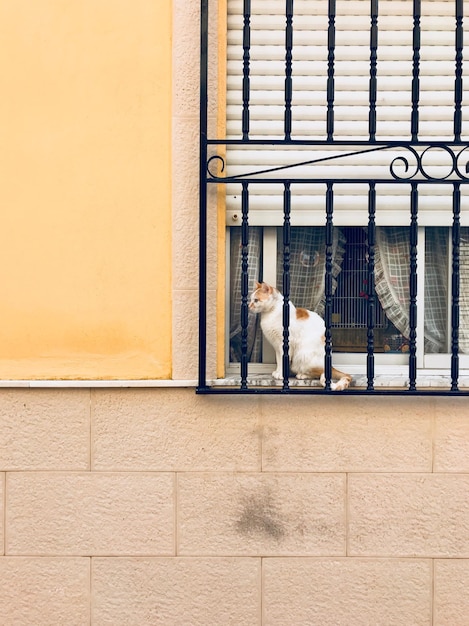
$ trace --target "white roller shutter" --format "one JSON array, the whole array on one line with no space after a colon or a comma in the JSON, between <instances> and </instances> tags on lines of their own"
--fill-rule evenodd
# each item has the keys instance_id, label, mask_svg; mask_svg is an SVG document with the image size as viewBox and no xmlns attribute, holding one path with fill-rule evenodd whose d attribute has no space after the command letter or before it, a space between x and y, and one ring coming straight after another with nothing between
<instances>
[{"instance_id":1,"label":"white roller shutter","mask_svg":"<svg viewBox=\"0 0 469 626\"><path fill-rule=\"evenodd\" d=\"M368 141L368 131L370 59L370 0L336 0L334 67L334 140ZM419 141L453 141L454 88L455 78L455 3L447 0L422 0L420 62ZM411 141L410 123L411 113L413 1L380 0L378 23L377 98L377 141ZM292 139L326 140L328 1L324 0L294 0ZM284 135L285 29L285 0L252 0L250 63L250 139L282 139ZM229 176L260 172L275 167L305 163L300 167L277 171L293 179L313 175L318 177L338 174L338 178L359 179L368 177L371 166L383 177L389 176L389 164L397 157L395 165L403 168L399 150L368 152L346 156L353 148L340 148L333 159L311 165L310 160L332 155L330 150L295 147L227 146L227 172ZM243 60L243 0L228 0L227 93L227 139L241 139ZM335 183L334 224L365 224L368 216L368 184ZM292 184L292 225L323 224L325 211L325 184ZM271 184L250 184L250 224L255 225L278 225L282 223L282 185ZM449 225L451 221L451 186L441 184L419 185L419 220L422 225ZM377 185L377 224L409 224L409 185L390 184ZM227 184L227 225L239 224L240 204L240 184ZM451 167L451 160L444 150L428 151L425 162L432 174L444 176ZM462 223L469 225L469 198L466 185L462 185ZM469 99L465 90L463 101L463 120L469 120ZM469 135L468 121L463 121L462 140L467 142ZM469 7L466 5L464 19L469 23Z\"/></svg>"}]
</instances>

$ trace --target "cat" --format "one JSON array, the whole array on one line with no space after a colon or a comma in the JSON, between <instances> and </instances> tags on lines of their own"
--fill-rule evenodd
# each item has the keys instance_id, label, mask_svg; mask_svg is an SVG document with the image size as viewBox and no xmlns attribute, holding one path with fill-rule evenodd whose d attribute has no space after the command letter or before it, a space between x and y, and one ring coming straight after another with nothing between
<instances>
[{"instance_id":1,"label":"cat","mask_svg":"<svg viewBox=\"0 0 469 626\"><path fill-rule=\"evenodd\" d=\"M324 388L326 383L324 369L325 341L325 324L323 319L316 313L303 308L297 308L289 301L290 316L289 331L289 349L290 371L295 374L297 379L304 379L319 378L321 384ZM260 315L262 332L274 349L276 354L276 369L272 374L273 378L279 380L283 379L282 367L283 355L283 296L277 289L265 283L256 282L256 287L251 295L249 309L253 312ZM343 390L349 387L353 376L332 368L332 379L338 379L336 383L331 382L331 390Z\"/></svg>"}]
</instances>

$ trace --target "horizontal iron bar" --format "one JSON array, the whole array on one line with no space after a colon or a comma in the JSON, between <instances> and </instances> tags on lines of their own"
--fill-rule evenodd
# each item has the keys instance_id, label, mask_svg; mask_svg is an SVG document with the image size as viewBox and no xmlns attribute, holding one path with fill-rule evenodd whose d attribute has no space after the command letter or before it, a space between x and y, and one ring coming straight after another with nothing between
<instances>
[{"instance_id":1,"label":"horizontal iron bar","mask_svg":"<svg viewBox=\"0 0 469 626\"><path fill-rule=\"evenodd\" d=\"M469 147L469 142L458 141L430 140L392 140L381 141L377 140L325 140L316 140L274 139L251 139L247 140L239 139L221 139L213 138L206 140L207 144L212 145L238 145L242 146L255 145L264 145L268 146L272 145L297 146L332 146L336 147L345 146L371 146L375 147L380 146L395 147L412 146L459 147Z\"/></svg>"},{"instance_id":2,"label":"horizontal iron bar","mask_svg":"<svg viewBox=\"0 0 469 626\"><path fill-rule=\"evenodd\" d=\"M377 389L369 390L365 388L356 389L352 388L342 391L335 391L316 388L303 388L299 389L291 387L285 390L283 387L269 388L255 388L241 389L237 387L212 387L196 387L196 393L200 395L244 395L248 394L253 395L287 395L291 397L293 395L319 395L324 396L335 395L333 396L354 395L387 396L405 396L409 397L418 396L469 396L469 389L459 390L455 390L440 388L408 390L410 389Z\"/></svg>"},{"instance_id":3,"label":"horizontal iron bar","mask_svg":"<svg viewBox=\"0 0 469 626\"><path fill-rule=\"evenodd\" d=\"M424 178L420 179L396 179L392 177L386 178L339 178L335 177L327 178L297 178L293 177L275 178L207 178L207 184L231 184L236 183L241 184L241 182L252 184L282 184L286 182L302 184L309 183L315 183L360 184L409 184L414 183L419 184L448 184L453 185L454 183L465 184L469 184L469 178L465 179L459 179L455 178L447 179L428 179Z\"/></svg>"}]
</instances>

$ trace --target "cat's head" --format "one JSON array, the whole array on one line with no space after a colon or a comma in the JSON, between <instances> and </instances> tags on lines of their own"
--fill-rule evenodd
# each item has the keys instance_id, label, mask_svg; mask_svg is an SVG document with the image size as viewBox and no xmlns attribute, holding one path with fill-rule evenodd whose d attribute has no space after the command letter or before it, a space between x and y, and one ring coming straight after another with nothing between
<instances>
[{"instance_id":1,"label":"cat's head","mask_svg":"<svg viewBox=\"0 0 469 626\"><path fill-rule=\"evenodd\" d=\"M272 309L276 304L281 293L275 288L264 282L260 283L256 281L256 287L251 295L249 309L254 313L258 314Z\"/></svg>"}]
</instances>

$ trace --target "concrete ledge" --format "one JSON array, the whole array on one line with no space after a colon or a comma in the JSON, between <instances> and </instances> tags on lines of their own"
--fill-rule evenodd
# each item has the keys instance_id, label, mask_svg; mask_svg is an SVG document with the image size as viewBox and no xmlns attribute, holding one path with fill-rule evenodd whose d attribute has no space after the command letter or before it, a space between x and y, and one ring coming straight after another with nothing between
<instances>
[{"instance_id":1,"label":"concrete ledge","mask_svg":"<svg viewBox=\"0 0 469 626\"><path fill-rule=\"evenodd\" d=\"M196 380L0 380L0 388L158 388L187 388L194 387L198 384Z\"/></svg>"}]
</instances>

